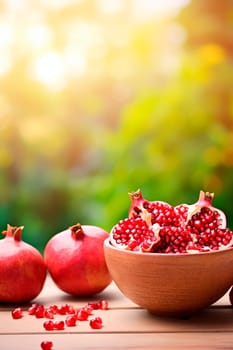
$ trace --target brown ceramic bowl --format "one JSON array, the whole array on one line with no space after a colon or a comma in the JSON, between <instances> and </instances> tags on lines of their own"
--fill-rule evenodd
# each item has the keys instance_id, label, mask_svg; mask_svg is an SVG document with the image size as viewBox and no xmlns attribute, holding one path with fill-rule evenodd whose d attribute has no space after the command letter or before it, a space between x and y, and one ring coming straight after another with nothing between
<instances>
[{"instance_id":1,"label":"brown ceramic bowl","mask_svg":"<svg viewBox=\"0 0 233 350\"><path fill-rule=\"evenodd\" d=\"M157 315L178 316L189 316L209 306L223 296L233 284L233 248L221 251L213 252L186 254L164 254L135 252L127 250L122 250L111 245L108 238L104 243L105 256L107 265L114 281L123 294L135 303L144 308Z\"/></svg>"}]
</instances>

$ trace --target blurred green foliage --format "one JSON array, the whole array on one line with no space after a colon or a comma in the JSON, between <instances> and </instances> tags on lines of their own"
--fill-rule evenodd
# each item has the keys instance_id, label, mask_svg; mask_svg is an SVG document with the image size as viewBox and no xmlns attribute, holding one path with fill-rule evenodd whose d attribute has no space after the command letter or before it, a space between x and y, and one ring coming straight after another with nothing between
<instances>
[{"instance_id":1,"label":"blurred green foliage","mask_svg":"<svg viewBox=\"0 0 233 350\"><path fill-rule=\"evenodd\" d=\"M82 53L86 60L87 69L78 76L72 75L65 76L60 87L58 79L52 87L29 74L34 56L40 57L47 47L37 51L27 46L23 36L17 43L18 37L11 44L14 61L9 69L0 76L0 228L4 230L7 224L25 226L23 238L42 251L49 238L56 233L76 223L98 225L109 231L118 220L127 216L130 201L127 193L140 188L147 199L167 201L174 205L184 202L191 203L197 200L200 189L215 193L214 205L225 211L228 217L229 227L233 228L233 102L233 58L232 34L228 31L233 21L232 1L218 1L196 0L187 4L177 16L150 16L142 21L132 17L132 3L127 1L114 13L103 14L94 1L81 1L76 5L68 2L61 8L52 9L38 4L36 9L53 34L52 49L66 53L67 33L72 36L76 49L85 41L85 49ZM79 26L75 31L73 26L84 21L86 30L81 35ZM26 20L19 28L30 31L30 24ZM48 62L47 76L56 68ZM7 17L7 8L2 6L2 18ZM94 37L95 30L102 32L99 37ZM29 7L26 12L35 13Z\"/></svg>"}]
</instances>

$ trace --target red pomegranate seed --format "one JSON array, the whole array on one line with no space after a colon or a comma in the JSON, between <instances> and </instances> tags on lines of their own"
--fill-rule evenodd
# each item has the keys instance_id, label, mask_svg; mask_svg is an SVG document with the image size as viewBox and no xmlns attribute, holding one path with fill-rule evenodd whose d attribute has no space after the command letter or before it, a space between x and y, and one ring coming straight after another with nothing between
<instances>
[{"instance_id":1,"label":"red pomegranate seed","mask_svg":"<svg viewBox=\"0 0 233 350\"><path fill-rule=\"evenodd\" d=\"M63 315L67 314L67 305L60 305L62 306L58 306L57 312L58 314Z\"/></svg>"},{"instance_id":2,"label":"red pomegranate seed","mask_svg":"<svg viewBox=\"0 0 233 350\"><path fill-rule=\"evenodd\" d=\"M93 310L95 310L99 309L99 302L90 302L89 301L88 306L91 306Z\"/></svg>"},{"instance_id":3,"label":"red pomegranate seed","mask_svg":"<svg viewBox=\"0 0 233 350\"><path fill-rule=\"evenodd\" d=\"M90 314L89 313L86 309L85 311L85 308L82 308L78 310L76 315L76 319L80 321L86 321L88 318Z\"/></svg>"},{"instance_id":4,"label":"red pomegranate seed","mask_svg":"<svg viewBox=\"0 0 233 350\"><path fill-rule=\"evenodd\" d=\"M71 314L71 315L75 314L75 310L73 306L68 304L67 307L67 314Z\"/></svg>"},{"instance_id":5,"label":"red pomegranate seed","mask_svg":"<svg viewBox=\"0 0 233 350\"><path fill-rule=\"evenodd\" d=\"M12 318L15 319L19 319L23 317L23 312L21 308L19 307L17 308L15 308L12 312Z\"/></svg>"},{"instance_id":6,"label":"red pomegranate seed","mask_svg":"<svg viewBox=\"0 0 233 350\"><path fill-rule=\"evenodd\" d=\"M47 322L46 320L43 324L43 327L46 329L44 330L51 331L55 329L54 322L55 321L49 320Z\"/></svg>"},{"instance_id":7,"label":"red pomegranate seed","mask_svg":"<svg viewBox=\"0 0 233 350\"><path fill-rule=\"evenodd\" d=\"M54 318L54 314L53 311L48 308L48 310L47 308L44 312L44 317L49 319L53 319Z\"/></svg>"},{"instance_id":8,"label":"red pomegranate seed","mask_svg":"<svg viewBox=\"0 0 233 350\"><path fill-rule=\"evenodd\" d=\"M68 327L72 327L76 326L76 322L77 320L75 315L70 315L66 317L65 322L66 326Z\"/></svg>"},{"instance_id":9,"label":"red pomegranate seed","mask_svg":"<svg viewBox=\"0 0 233 350\"><path fill-rule=\"evenodd\" d=\"M89 324L92 329L98 329L102 328L102 319L99 317L95 317L95 318L90 320Z\"/></svg>"},{"instance_id":10,"label":"red pomegranate seed","mask_svg":"<svg viewBox=\"0 0 233 350\"><path fill-rule=\"evenodd\" d=\"M53 345L52 341L42 341L40 345L41 345L41 349L44 350L52 350Z\"/></svg>"},{"instance_id":11,"label":"red pomegranate seed","mask_svg":"<svg viewBox=\"0 0 233 350\"><path fill-rule=\"evenodd\" d=\"M49 308L54 314L54 315L58 313L58 306L54 304L52 305L50 305Z\"/></svg>"},{"instance_id":12,"label":"red pomegranate seed","mask_svg":"<svg viewBox=\"0 0 233 350\"><path fill-rule=\"evenodd\" d=\"M31 305L28 309L28 314L31 315L35 315L35 311L38 306L39 305L35 303Z\"/></svg>"},{"instance_id":13,"label":"red pomegranate seed","mask_svg":"<svg viewBox=\"0 0 233 350\"><path fill-rule=\"evenodd\" d=\"M35 317L38 318L43 318L44 316L44 314L45 310L43 305L38 305L35 310Z\"/></svg>"},{"instance_id":14,"label":"red pomegranate seed","mask_svg":"<svg viewBox=\"0 0 233 350\"><path fill-rule=\"evenodd\" d=\"M108 310L109 308L108 301L104 300L100 300L99 303L99 309L104 310Z\"/></svg>"},{"instance_id":15,"label":"red pomegranate seed","mask_svg":"<svg viewBox=\"0 0 233 350\"><path fill-rule=\"evenodd\" d=\"M62 320L58 320L60 321L54 321L54 330L64 330L65 326L65 322Z\"/></svg>"}]
</instances>

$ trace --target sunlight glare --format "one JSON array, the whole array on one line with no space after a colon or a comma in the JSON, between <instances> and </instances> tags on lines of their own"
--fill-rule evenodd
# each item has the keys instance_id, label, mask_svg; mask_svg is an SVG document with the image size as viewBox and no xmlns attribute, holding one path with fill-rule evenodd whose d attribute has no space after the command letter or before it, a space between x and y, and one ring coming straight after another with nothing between
<instances>
[{"instance_id":1,"label":"sunlight glare","mask_svg":"<svg viewBox=\"0 0 233 350\"><path fill-rule=\"evenodd\" d=\"M5 52L4 53L4 54L0 56L0 75L2 76L6 74L11 68L12 64L11 55L9 53Z\"/></svg>"},{"instance_id":2,"label":"sunlight glare","mask_svg":"<svg viewBox=\"0 0 233 350\"><path fill-rule=\"evenodd\" d=\"M165 0L161 1L151 0L135 0L133 1L132 2L133 10L134 14L137 18L146 19L152 15L152 16L157 15L159 16L169 14L174 14L179 11L181 7L185 6L191 0Z\"/></svg>"},{"instance_id":3,"label":"sunlight glare","mask_svg":"<svg viewBox=\"0 0 233 350\"><path fill-rule=\"evenodd\" d=\"M27 31L27 37L29 45L34 49L37 49L42 48L47 46L51 43L52 37L51 31L46 25L42 23L38 23L30 26Z\"/></svg>"},{"instance_id":4,"label":"sunlight glare","mask_svg":"<svg viewBox=\"0 0 233 350\"><path fill-rule=\"evenodd\" d=\"M66 48L64 55L64 59L66 68L70 78L75 78L79 76L81 76L86 73L87 67L87 62L86 57L85 57L83 52L77 48L72 45Z\"/></svg>"},{"instance_id":5,"label":"sunlight glare","mask_svg":"<svg viewBox=\"0 0 233 350\"><path fill-rule=\"evenodd\" d=\"M97 0L97 3L98 5L104 13L109 14L118 12L123 6L123 0L110 0L112 1L106 0Z\"/></svg>"},{"instance_id":6,"label":"sunlight glare","mask_svg":"<svg viewBox=\"0 0 233 350\"><path fill-rule=\"evenodd\" d=\"M72 5L72 4L76 5L85 0L49 0L51 1L45 0L39 0L39 3L43 6L48 7L53 9L57 9L64 8L66 6Z\"/></svg>"},{"instance_id":7,"label":"sunlight glare","mask_svg":"<svg viewBox=\"0 0 233 350\"><path fill-rule=\"evenodd\" d=\"M65 67L63 59L61 54L55 51L48 51L42 54L36 59L32 68L32 74L34 78L44 84L53 89L58 90L63 88L65 84Z\"/></svg>"},{"instance_id":8,"label":"sunlight glare","mask_svg":"<svg viewBox=\"0 0 233 350\"><path fill-rule=\"evenodd\" d=\"M4 17L4 19L0 17L0 48L3 49L7 48L11 43L12 42L13 34L13 29L12 27L9 23Z\"/></svg>"}]
</instances>

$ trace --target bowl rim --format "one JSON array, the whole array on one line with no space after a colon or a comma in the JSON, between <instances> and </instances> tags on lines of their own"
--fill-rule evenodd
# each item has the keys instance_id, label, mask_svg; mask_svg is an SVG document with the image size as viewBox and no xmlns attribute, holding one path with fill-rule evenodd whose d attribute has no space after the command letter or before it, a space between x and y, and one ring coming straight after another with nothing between
<instances>
[{"instance_id":1,"label":"bowl rim","mask_svg":"<svg viewBox=\"0 0 233 350\"><path fill-rule=\"evenodd\" d=\"M109 237L104 240L104 246L105 246L111 249L122 253L135 255L142 256L149 256L164 257L162 258L169 257L181 258L188 257L214 255L227 254L225 253L232 251L233 253L233 246L219 250L212 250L204 252L200 252L182 253L158 253L148 252L134 251L126 249L122 249L117 247L111 244L110 237Z\"/></svg>"}]
</instances>

